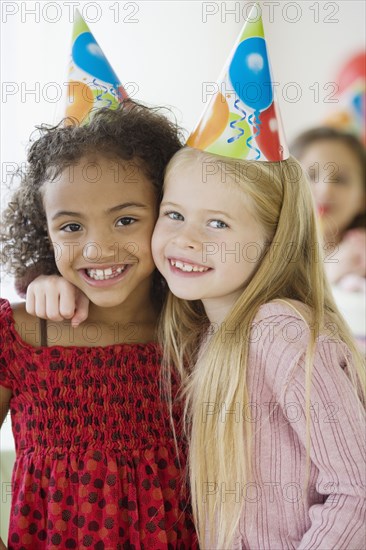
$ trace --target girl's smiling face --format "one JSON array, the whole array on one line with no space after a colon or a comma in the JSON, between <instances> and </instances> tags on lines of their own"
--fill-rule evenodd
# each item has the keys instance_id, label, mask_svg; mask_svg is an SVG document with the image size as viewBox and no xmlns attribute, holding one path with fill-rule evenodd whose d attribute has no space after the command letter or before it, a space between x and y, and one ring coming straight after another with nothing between
<instances>
[{"instance_id":1,"label":"girl's smiling face","mask_svg":"<svg viewBox=\"0 0 366 550\"><path fill-rule=\"evenodd\" d=\"M356 216L365 212L365 192L361 165L357 155L351 150L350 146L339 140L322 139L307 145L300 159L301 163L308 174L312 184L313 193L322 222L325 239L329 241L339 241Z\"/></svg>"},{"instance_id":2,"label":"girl's smiling face","mask_svg":"<svg viewBox=\"0 0 366 550\"><path fill-rule=\"evenodd\" d=\"M141 294L150 292L152 274L155 267L151 252L151 237L157 215L157 197L152 184L137 165L98 155L92 155L81 159L79 163L64 170L58 178L45 184L43 190L43 200L47 221L49 237L54 249L56 265L61 275L80 289L96 306L111 307L121 304L133 293Z\"/></svg>"},{"instance_id":3,"label":"girl's smiling face","mask_svg":"<svg viewBox=\"0 0 366 550\"><path fill-rule=\"evenodd\" d=\"M208 310L221 311L220 317L224 316L234 303L246 285L257 266L265 243L264 232L253 216L249 199L236 183L219 170L213 175L204 176L204 162L182 163L178 169L174 169L169 172L164 184L164 196L161 204L159 217L153 234L152 247L155 263L167 282L171 291L179 298L190 300L201 299L209 316Z\"/></svg>"}]
</instances>

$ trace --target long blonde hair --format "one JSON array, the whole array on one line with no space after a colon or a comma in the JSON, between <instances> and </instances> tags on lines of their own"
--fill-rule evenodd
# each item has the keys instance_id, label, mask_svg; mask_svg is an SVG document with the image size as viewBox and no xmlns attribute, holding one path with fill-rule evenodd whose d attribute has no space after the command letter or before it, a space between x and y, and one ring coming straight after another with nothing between
<instances>
[{"instance_id":1,"label":"long blonde hair","mask_svg":"<svg viewBox=\"0 0 366 550\"><path fill-rule=\"evenodd\" d=\"M203 423L203 405L225 403L226 410L232 410L238 402L245 408L249 401L247 382L249 337L243 338L243 327L250 327L260 306L272 300L280 298L295 299L309 306L312 315L311 324L319 329L311 331L305 364L306 386L308 461L310 442L310 424L309 419L312 358L317 338L325 322L336 323L339 339L346 343L353 355L353 361L348 366L349 375L357 394L362 395L365 379L361 356L356 347L349 329L335 305L324 271L318 230L311 190L300 165L293 157L279 163L239 161L211 155L204 156L200 151L186 148L176 154L167 167L166 178L183 163L208 161L215 164L228 181L237 183L253 205L255 217L264 228L268 244L257 269L220 328L205 342L210 326L201 301L186 301L169 294L163 313L160 330L160 336L164 351L164 366L167 374L173 365L179 374L185 400L185 421L189 444L188 465L194 518L201 546L204 547L207 537L220 548L230 548L242 511L242 505L232 501L222 502L219 495L206 499L207 489L218 483L231 488L239 482L241 487L251 479L251 435L249 422L237 423L233 415L227 415L225 422L219 422L219 415L206 415Z\"/></svg>"}]
</instances>

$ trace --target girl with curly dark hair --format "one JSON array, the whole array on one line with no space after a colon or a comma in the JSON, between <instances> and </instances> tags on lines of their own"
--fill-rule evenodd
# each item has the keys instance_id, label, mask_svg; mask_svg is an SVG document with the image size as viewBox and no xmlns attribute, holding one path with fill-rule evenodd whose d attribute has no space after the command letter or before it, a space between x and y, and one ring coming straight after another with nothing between
<instances>
[{"instance_id":1,"label":"girl with curly dark hair","mask_svg":"<svg viewBox=\"0 0 366 550\"><path fill-rule=\"evenodd\" d=\"M27 313L24 303L11 306L7 300L0 300L0 376L1 424L10 406L16 449L16 460L13 473L12 506L8 548L147 548L196 548L196 538L187 501L184 470L184 444L179 426L180 409L172 411L177 422L175 433L170 421L170 410L159 383L161 353L156 341L156 325L165 290L152 259L150 242L157 215L164 170L169 160L181 146L179 129L155 110L130 102L114 111L100 110L87 126L61 124L55 128L41 127L41 135L30 148L27 167L20 184L3 216L1 257L7 268L24 286L35 273L61 275L70 288L74 286L89 305L88 318L77 327L64 320L48 323Z\"/></svg>"}]
</instances>

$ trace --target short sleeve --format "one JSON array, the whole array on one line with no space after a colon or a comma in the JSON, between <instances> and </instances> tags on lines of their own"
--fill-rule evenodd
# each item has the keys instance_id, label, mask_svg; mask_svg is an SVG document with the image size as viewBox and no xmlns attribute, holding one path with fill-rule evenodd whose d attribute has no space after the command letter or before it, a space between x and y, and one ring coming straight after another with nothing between
<instances>
[{"instance_id":1,"label":"short sleeve","mask_svg":"<svg viewBox=\"0 0 366 550\"><path fill-rule=\"evenodd\" d=\"M14 362L15 357L14 342L14 325L11 307L8 301L0 298L0 385L13 390L15 378L12 372L11 366Z\"/></svg>"}]
</instances>

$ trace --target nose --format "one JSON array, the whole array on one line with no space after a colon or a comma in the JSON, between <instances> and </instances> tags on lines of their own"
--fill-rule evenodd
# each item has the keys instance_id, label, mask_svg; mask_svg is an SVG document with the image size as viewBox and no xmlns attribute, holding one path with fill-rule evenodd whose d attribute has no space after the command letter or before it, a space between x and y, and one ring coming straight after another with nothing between
<instances>
[{"instance_id":1,"label":"nose","mask_svg":"<svg viewBox=\"0 0 366 550\"><path fill-rule=\"evenodd\" d=\"M176 231L173 238L173 243L180 248L183 249L197 250L201 248L201 241L199 237L199 233L197 229L195 229L192 225L184 224L178 229Z\"/></svg>"},{"instance_id":2,"label":"nose","mask_svg":"<svg viewBox=\"0 0 366 550\"><path fill-rule=\"evenodd\" d=\"M332 184L329 180L329 173L323 172L319 176L319 181L315 183L313 187L314 195L318 203L319 202L329 202L331 198L332 192Z\"/></svg>"},{"instance_id":3,"label":"nose","mask_svg":"<svg viewBox=\"0 0 366 550\"><path fill-rule=\"evenodd\" d=\"M116 261L118 242L116 242L115 236L111 231L105 230L97 230L92 233L88 232L88 237L83 247L83 254L84 258L90 261L99 261L97 262L106 261Z\"/></svg>"}]
</instances>

